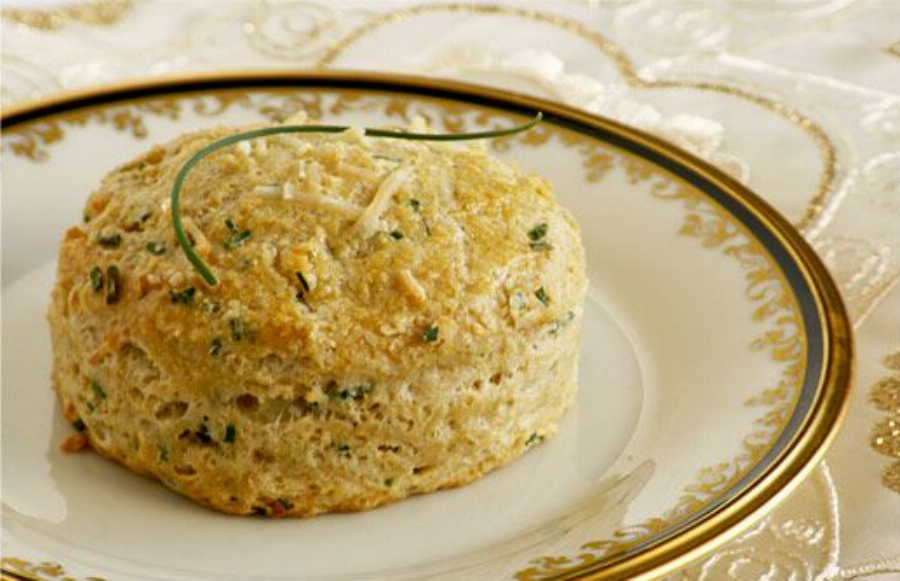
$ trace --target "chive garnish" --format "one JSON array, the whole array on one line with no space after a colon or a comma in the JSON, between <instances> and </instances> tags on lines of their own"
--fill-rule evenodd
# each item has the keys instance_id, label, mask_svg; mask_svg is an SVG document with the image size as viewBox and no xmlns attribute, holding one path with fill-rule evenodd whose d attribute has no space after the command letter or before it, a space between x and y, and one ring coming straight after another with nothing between
<instances>
[{"instance_id":1,"label":"chive garnish","mask_svg":"<svg viewBox=\"0 0 900 581\"><path fill-rule=\"evenodd\" d=\"M291 510L294 508L294 504L289 500L284 498L280 498L276 501L280 506L282 508L285 510Z\"/></svg>"},{"instance_id":2,"label":"chive garnish","mask_svg":"<svg viewBox=\"0 0 900 581\"><path fill-rule=\"evenodd\" d=\"M411 199L409 200L409 204L416 212L420 211L421 207L421 202L417 199Z\"/></svg>"},{"instance_id":3,"label":"chive garnish","mask_svg":"<svg viewBox=\"0 0 900 581\"><path fill-rule=\"evenodd\" d=\"M73 428L79 432L84 432L87 428L85 424L81 418L76 418L72 423Z\"/></svg>"},{"instance_id":4,"label":"chive garnish","mask_svg":"<svg viewBox=\"0 0 900 581\"><path fill-rule=\"evenodd\" d=\"M210 155L228 146L244 141L279 134L306 133L338 133L348 130L349 126L321 125L292 125L288 126L269 127L232 135L210 143L189 158L176 175L171 191L171 205L172 225L178 243L188 260L209 285L218 285L218 279L203 260L194 250L184 229L181 213L181 191L188 175L197 164ZM539 111L533 119L524 124L505 129L461 134L433 134L404 132L382 129L364 128L364 134L371 137L443 142L495 138L511 135L528 130L541 121L543 114Z\"/></svg>"},{"instance_id":5,"label":"chive garnish","mask_svg":"<svg viewBox=\"0 0 900 581\"><path fill-rule=\"evenodd\" d=\"M247 240L250 238L251 234L249 230L246 230L226 240L223 244L224 248L229 249L229 250L240 246Z\"/></svg>"},{"instance_id":6,"label":"chive garnish","mask_svg":"<svg viewBox=\"0 0 900 581\"><path fill-rule=\"evenodd\" d=\"M226 426L226 430L224 438L224 443L234 443L236 438L236 429L233 424L229 424Z\"/></svg>"},{"instance_id":7,"label":"chive garnish","mask_svg":"<svg viewBox=\"0 0 900 581\"><path fill-rule=\"evenodd\" d=\"M196 291L195 287L191 286L181 291L176 291L170 288L169 293L172 304L177 304L179 303L187 305L191 304Z\"/></svg>"},{"instance_id":8,"label":"chive garnish","mask_svg":"<svg viewBox=\"0 0 900 581\"><path fill-rule=\"evenodd\" d=\"M222 340L217 337L212 339L209 350L209 354L214 357L220 355L222 351L223 345Z\"/></svg>"},{"instance_id":9,"label":"chive garnish","mask_svg":"<svg viewBox=\"0 0 900 581\"><path fill-rule=\"evenodd\" d=\"M534 293L536 297L544 306L548 306L549 302L549 297L546 292L543 286L540 286Z\"/></svg>"},{"instance_id":10,"label":"chive garnish","mask_svg":"<svg viewBox=\"0 0 900 581\"><path fill-rule=\"evenodd\" d=\"M145 247L147 251L154 255L160 255L164 253L166 249L166 245L162 242L156 241L149 241Z\"/></svg>"},{"instance_id":11,"label":"chive garnish","mask_svg":"<svg viewBox=\"0 0 900 581\"><path fill-rule=\"evenodd\" d=\"M91 387L99 399L104 399L107 397L105 391L100 383L95 379L91 379L90 384Z\"/></svg>"},{"instance_id":12,"label":"chive garnish","mask_svg":"<svg viewBox=\"0 0 900 581\"><path fill-rule=\"evenodd\" d=\"M111 305L117 303L120 297L120 276L118 266L112 265L106 269L106 304Z\"/></svg>"},{"instance_id":13,"label":"chive garnish","mask_svg":"<svg viewBox=\"0 0 900 581\"><path fill-rule=\"evenodd\" d=\"M394 483L394 479L395 478L392 477L384 479L384 485L390 487Z\"/></svg>"},{"instance_id":14,"label":"chive garnish","mask_svg":"<svg viewBox=\"0 0 900 581\"><path fill-rule=\"evenodd\" d=\"M338 443L334 445L338 452L345 453L349 453L350 448L349 444L345 443Z\"/></svg>"},{"instance_id":15,"label":"chive garnish","mask_svg":"<svg viewBox=\"0 0 900 581\"><path fill-rule=\"evenodd\" d=\"M538 241L542 239L546 236L548 229L547 222L538 224L529 231L528 234L529 239L534 242Z\"/></svg>"},{"instance_id":16,"label":"chive garnish","mask_svg":"<svg viewBox=\"0 0 900 581\"><path fill-rule=\"evenodd\" d=\"M575 316L574 311L568 311L554 323L554 327L550 331L553 335L557 334L564 328L574 320Z\"/></svg>"},{"instance_id":17,"label":"chive garnish","mask_svg":"<svg viewBox=\"0 0 900 581\"><path fill-rule=\"evenodd\" d=\"M553 249L552 245L545 240L546 235L548 231L548 223L539 223L527 232L530 241L529 245L532 250L539 251L548 251Z\"/></svg>"},{"instance_id":18,"label":"chive garnish","mask_svg":"<svg viewBox=\"0 0 900 581\"><path fill-rule=\"evenodd\" d=\"M525 443L525 446L530 446L534 444L542 442L544 440L544 436L537 434L537 432L533 432Z\"/></svg>"},{"instance_id":19,"label":"chive garnish","mask_svg":"<svg viewBox=\"0 0 900 581\"><path fill-rule=\"evenodd\" d=\"M113 248L117 247L121 244L122 236L118 233L114 233L109 235L98 234L97 238L97 242L102 246L108 248Z\"/></svg>"},{"instance_id":20,"label":"chive garnish","mask_svg":"<svg viewBox=\"0 0 900 581\"><path fill-rule=\"evenodd\" d=\"M232 233L232 236L226 239L223 244L224 248L229 249L229 250L240 246L250 238L251 234L250 230L246 230L241 231L232 220L229 219L225 221L226 228Z\"/></svg>"},{"instance_id":21,"label":"chive garnish","mask_svg":"<svg viewBox=\"0 0 900 581\"><path fill-rule=\"evenodd\" d=\"M351 387L339 389L335 388L329 388L324 391L330 400L337 401L343 401L350 400L359 401L363 399L366 395L372 391L373 385L370 383L365 383Z\"/></svg>"},{"instance_id":22,"label":"chive garnish","mask_svg":"<svg viewBox=\"0 0 900 581\"><path fill-rule=\"evenodd\" d=\"M404 238L404 234L402 232L398 230L393 230L395 231L390 232L390 236L395 240L400 240Z\"/></svg>"},{"instance_id":23,"label":"chive garnish","mask_svg":"<svg viewBox=\"0 0 900 581\"><path fill-rule=\"evenodd\" d=\"M431 326L423 332L422 338L425 343L429 343L437 341L439 334L439 326Z\"/></svg>"},{"instance_id":24,"label":"chive garnish","mask_svg":"<svg viewBox=\"0 0 900 581\"><path fill-rule=\"evenodd\" d=\"M169 452L168 447L164 444L159 444L158 446L159 458L161 461L166 462L169 460Z\"/></svg>"},{"instance_id":25,"label":"chive garnish","mask_svg":"<svg viewBox=\"0 0 900 581\"><path fill-rule=\"evenodd\" d=\"M103 273L101 267L96 266L91 269L89 275L90 277L92 290L97 292L103 289L104 283L104 278Z\"/></svg>"}]
</instances>

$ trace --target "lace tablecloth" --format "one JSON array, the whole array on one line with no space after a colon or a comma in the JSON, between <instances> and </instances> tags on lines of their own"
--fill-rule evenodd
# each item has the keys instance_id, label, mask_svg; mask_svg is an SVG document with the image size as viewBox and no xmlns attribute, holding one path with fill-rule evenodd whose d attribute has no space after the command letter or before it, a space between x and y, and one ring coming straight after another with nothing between
<instances>
[{"instance_id":1,"label":"lace tablecloth","mask_svg":"<svg viewBox=\"0 0 900 581\"><path fill-rule=\"evenodd\" d=\"M791 218L825 259L843 292L858 332L858 381L848 418L826 460L787 502L741 537L672 577L681 580L749 580L900 579L900 284L900 109L900 0L612 0L438 3L380 2L322 2L101 0L82 3L6 2L2 12L2 103L17 103L72 88L147 75L236 68L350 68L437 75L533 93L614 118L661 135L739 177Z\"/></svg>"}]
</instances>

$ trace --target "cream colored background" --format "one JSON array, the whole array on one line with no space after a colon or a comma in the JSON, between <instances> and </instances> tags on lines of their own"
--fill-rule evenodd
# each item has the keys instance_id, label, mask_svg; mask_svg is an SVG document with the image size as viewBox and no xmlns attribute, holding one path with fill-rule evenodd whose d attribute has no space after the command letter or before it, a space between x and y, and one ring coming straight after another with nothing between
<instances>
[{"instance_id":1,"label":"cream colored background","mask_svg":"<svg viewBox=\"0 0 900 581\"><path fill-rule=\"evenodd\" d=\"M2 102L6 106L77 87L164 73L243 68L349 68L432 74L500 86L556 99L656 132L736 174L798 224L829 264L853 313L859 342L858 383L848 419L826 461L791 499L754 529L713 556L682 571L675 579L900 579L900 476L882 477L892 462L897 465L900 433L886 433L879 449L895 451L893 459L871 447L877 425L885 427L890 411L876 408L869 398L870 386L892 375L883 360L900 345L900 183L900 0L608 0L475 3L194 1L106 0L56 8L53 2L4 2L2 23Z\"/></svg>"}]
</instances>

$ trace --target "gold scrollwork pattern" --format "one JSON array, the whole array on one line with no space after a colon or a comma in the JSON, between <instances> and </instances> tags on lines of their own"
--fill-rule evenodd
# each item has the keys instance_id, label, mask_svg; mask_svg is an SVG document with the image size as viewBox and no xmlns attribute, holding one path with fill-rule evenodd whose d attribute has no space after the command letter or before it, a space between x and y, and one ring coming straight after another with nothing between
<instances>
[{"instance_id":1,"label":"gold scrollwork pattern","mask_svg":"<svg viewBox=\"0 0 900 581\"><path fill-rule=\"evenodd\" d=\"M144 118L148 115L176 120L181 117L185 103L184 99L172 96L153 98L123 105L71 111L64 114L5 130L4 148L8 147L11 153L35 161L46 161L49 157L49 148L64 139L67 126L83 127L92 124L111 127L117 131L124 132L141 140L149 135ZM206 116L215 116L236 105L249 107L252 102L248 93L237 91L217 93L208 98L196 97L190 107L195 113Z\"/></svg>"},{"instance_id":2,"label":"gold scrollwork pattern","mask_svg":"<svg viewBox=\"0 0 900 581\"><path fill-rule=\"evenodd\" d=\"M896 351L884 359L883 367L890 372L879 380L871 387L869 395L871 404L888 415L872 428L870 443L873 450L893 460L882 472L882 483L889 489L900 494L900 351Z\"/></svg>"},{"instance_id":3,"label":"gold scrollwork pattern","mask_svg":"<svg viewBox=\"0 0 900 581\"><path fill-rule=\"evenodd\" d=\"M3 8L2 13L3 18L24 26L44 31L53 31L61 29L68 23L74 22L94 26L113 26L122 20L134 8L134 0L94 0L46 9L30 8Z\"/></svg>"},{"instance_id":4,"label":"gold scrollwork pattern","mask_svg":"<svg viewBox=\"0 0 900 581\"><path fill-rule=\"evenodd\" d=\"M23 559L14 557L3 557L0 561L0 570L4 574L3 578L13 580L6 575L16 575L15 579L25 579L29 581L107 581L103 578L94 576L84 577L74 577L68 574L64 567L57 563L47 561L36 563Z\"/></svg>"},{"instance_id":5,"label":"gold scrollwork pattern","mask_svg":"<svg viewBox=\"0 0 900 581\"><path fill-rule=\"evenodd\" d=\"M896 57L900 58L900 39L898 41L888 46L885 50L888 54Z\"/></svg>"},{"instance_id":6,"label":"gold scrollwork pattern","mask_svg":"<svg viewBox=\"0 0 900 581\"><path fill-rule=\"evenodd\" d=\"M612 538L585 543L576 556L557 556L532 559L532 566L518 571L514 577L520 581L540 581L580 570L633 547L666 531L694 515L712 500L736 484L776 441L787 421L801 383L805 367L806 343L801 331L799 310L780 273L763 248L744 231L725 210L711 203L698 190L666 180L646 161L626 157L623 168L632 184L648 181L651 194L658 199L679 202L687 211L679 233L698 240L705 248L717 249L738 262L745 272L747 297L754 303L753 319L771 326L752 343L752 348L766 352L772 360L784 365L777 385L747 400L746 406L764 408L764 413L754 421L754 431L744 438L736 458L700 469L695 482L684 489L678 502L660 516L615 532Z\"/></svg>"},{"instance_id":7,"label":"gold scrollwork pattern","mask_svg":"<svg viewBox=\"0 0 900 581\"><path fill-rule=\"evenodd\" d=\"M680 203L686 212L679 232L737 261L745 273L747 298L754 304L753 319L770 326L753 343L752 348L767 352L770 358L784 365L780 383L748 400L745 405L765 409L751 433L746 436L736 457L699 470L694 482L683 490L677 504L659 516L615 532L611 539L586 542L577 556L546 556L532 560L532 565L514 574L521 581L541 580L580 570L663 532L693 516L710 501L738 482L772 445L785 425L803 375L806 344L801 332L799 311L779 272L763 249L723 209L707 200L702 193L662 174L655 165L618 152L581 133L553 128L548 123L538 130L491 141L491 146L499 151L507 150L513 142L534 148L554 140L580 154L586 182L599 182L611 171L619 167L633 185L646 184L653 198ZM46 148L61 138L67 126L106 125L140 139L147 136L146 114L177 119L188 109L205 116L216 116L236 105L273 120L283 119L302 108L315 118L352 112L372 112L403 125L420 116L436 129L448 131L498 127L509 121L509 114L438 99L367 93L360 90L297 91L268 89L264 91L242 90L217 91L207 95L174 95L150 98L126 104L59 115L51 119L12 128L4 137L12 152L36 162L47 158Z\"/></svg>"}]
</instances>

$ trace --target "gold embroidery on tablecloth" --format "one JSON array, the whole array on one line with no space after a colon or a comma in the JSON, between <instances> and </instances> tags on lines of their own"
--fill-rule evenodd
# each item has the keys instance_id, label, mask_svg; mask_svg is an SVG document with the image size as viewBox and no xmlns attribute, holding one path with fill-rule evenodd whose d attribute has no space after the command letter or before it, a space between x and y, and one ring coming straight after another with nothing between
<instances>
[{"instance_id":1,"label":"gold embroidery on tablecloth","mask_svg":"<svg viewBox=\"0 0 900 581\"><path fill-rule=\"evenodd\" d=\"M80 581L78 578L70 576L62 565L54 562L45 561L36 563L20 558L5 556L0 561L0 570L7 575L15 575L19 578L26 579L30 581ZM93 576L84 578L84 581L106 581L104 578Z\"/></svg>"},{"instance_id":2,"label":"gold embroidery on tablecloth","mask_svg":"<svg viewBox=\"0 0 900 581\"><path fill-rule=\"evenodd\" d=\"M93 0L84 2L45 9L35 8L4 8L1 13L3 18L27 27L45 31L53 31L61 29L68 23L76 22L87 25L96 26L112 26L121 21L134 8L134 0Z\"/></svg>"},{"instance_id":3,"label":"gold embroidery on tablecloth","mask_svg":"<svg viewBox=\"0 0 900 581\"><path fill-rule=\"evenodd\" d=\"M721 93L747 101L777 114L805 132L813 141L821 154L823 166L815 192L806 205L795 225L803 232L815 231L833 197L833 188L837 175L837 160L836 147L822 126L800 111L784 103L733 85L703 81L673 80L648 80L640 76L632 60L620 46L597 31L571 18L554 13L540 11L522 7L493 4L475 4L450 2L411 6L377 14L355 29L332 43L330 47L315 63L315 67L328 68L349 47L368 34L385 25L427 13L444 12L457 12L518 17L553 26L582 38L596 47L614 63L628 86L637 89L691 89Z\"/></svg>"},{"instance_id":4,"label":"gold embroidery on tablecloth","mask_svg":"<svg viewBox=\"0 0 900 581\"><path fill-rule=\"evenodd\" d=\"M900 58L900 39L894 43L888 46L885 50L888 54L896 57Z\"/></svg>"},{"instance_id":5,"label":"gold embroidery on tablecloth","mask_svg":"<svg viewBox=\"0 0 900 581\"><path fill-rule=\"evenodd\" d=\"M883 361L883 366L892 371L900 372L900 350L885 357Z\"/></svg>"},{"instance_id":6,"label":"gold embroidery on tablecloth","mask_svg":"<svg viewBox=\"0 0 900 581\"><path fill-rule=\"evenodd\" d=\"M826 577L833 581L846 578L836 574L839 554L838 526L839 520L838 493L828 465L823 462L803 484L803 499L795 499L810 506L813 502L815 508L799 509L789 504L770 514L742 535L701 559L665 577L663 581L738 581L761 580L821 581Z\"/></svg>"},{"instance_id":7,"label":"gold embroidery on tablecloth","mask_svg":"<svg viewBox=\"0 0 900 581\"><path fill-rule=\"evenodd\" d=\"M873 426L870 437L870 444L873 450L894 460L882 471L882 483L889 489L900 494L900 351L896 351L885 358L882 365L892 373L883 377L871 387L869 395L870 402L879 410L889 414Z\"/></svg>"}]
</instances>

